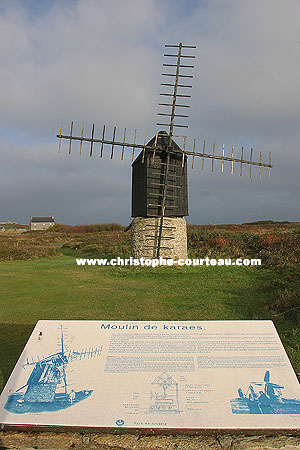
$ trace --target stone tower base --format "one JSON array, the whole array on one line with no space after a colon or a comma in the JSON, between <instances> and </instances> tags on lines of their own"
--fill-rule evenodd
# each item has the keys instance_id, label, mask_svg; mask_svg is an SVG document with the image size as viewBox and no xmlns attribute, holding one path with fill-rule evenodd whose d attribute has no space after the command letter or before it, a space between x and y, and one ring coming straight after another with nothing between
<instances>
[{"instance_id":1,"label":"stone tower base","mask_svg":"<svg viewBox=\"0 0 300 450\"><path fill-rule=\"evenodd\" d=\"M131 245L132 257L137 258L157 258L157 249L159 236L160 224L161 219L158 217L147 218L143 217L137 217L132 220L131 237ZM170 258L177 260L180 258L187 259L187 239L186 222L184 218L180 217L164 217L163 222L160 256L164 258Z\"/></svg>"}]
</instances>

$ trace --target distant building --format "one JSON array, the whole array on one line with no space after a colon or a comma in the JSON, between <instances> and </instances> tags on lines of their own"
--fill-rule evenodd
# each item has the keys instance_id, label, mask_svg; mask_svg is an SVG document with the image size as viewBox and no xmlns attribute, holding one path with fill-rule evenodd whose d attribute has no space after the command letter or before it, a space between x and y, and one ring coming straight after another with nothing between
<instances>
[{"instance_id":1,"label":"distant building","mask_svg":"<svg viewBox=\"0 0 300 450\"><path fill-rule=\"evenodd\" d=\"M30 229L31 231L40 230L45 230L50 227L50 226L55 224L54 216L40 217L36 217L30 216Z\"/></svg>"}]
</instances>

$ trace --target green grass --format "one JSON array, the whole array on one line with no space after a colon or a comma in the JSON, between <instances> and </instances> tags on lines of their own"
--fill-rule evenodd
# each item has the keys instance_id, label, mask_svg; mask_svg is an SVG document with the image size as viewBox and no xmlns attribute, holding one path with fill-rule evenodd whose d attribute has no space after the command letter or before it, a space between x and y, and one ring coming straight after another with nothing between
<instances>
[{"instance_id":1,"label":"green grass","mask_svg":"<svg viewBox=\"0 0 300 450\"><path fill-rule=\"evenodd\" d=\"M0 390L8 377L36 322L41 319L114 320L202 320L273 319L270 309L271 295L268 286L277 275L270 269L258 269L238 267L167 267L154 269L142 268L82 267L76 266L74 257L64 255L56 258L5 262L0 263L1 306L0 345ZM296 370L300 371L300 361L298 345L299 336L284 313L278 317L276 324L282 339Z\"/></svg>"}]
</instances>

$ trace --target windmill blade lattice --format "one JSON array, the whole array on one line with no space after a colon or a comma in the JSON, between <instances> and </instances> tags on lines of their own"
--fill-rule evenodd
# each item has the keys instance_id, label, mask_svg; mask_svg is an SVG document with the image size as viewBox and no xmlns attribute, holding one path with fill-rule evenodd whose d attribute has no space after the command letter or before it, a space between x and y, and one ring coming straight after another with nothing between
<instances>
[{"instance_id":1,"label":"windmill blade lattice","mask_svg":"<svg viewBox=\"0 0 300 450\"><path fill-rule=\"evenodd\" d=\"M165 146L159 145L158 137L161 132L155 133L155 144L146 144L147 132L145 134L145 142L141 144L136 143L137 129L134 132L134 143L126 142L125 139L127 129L124 127L124 140L120 141L116 140L116 127L113 128L113 139L104 139L106 125L103 126L103 135L101 139L94 136L95 132L95 124L92 125L91 137L87 137L83 136L83 131L81 137L72 135L74 124L75 123L71 122L70 134L62 134L62 122L61 120L60 134L56 135L59 140L59 153L61 153L61 139L69 140L68 154L71 155L72 151L72 141L80 142L79 155L82 156L82 142L90 143L89 156L100 156L102 159L104 155L104 145L111 146L109 154L112 160L115 156L114 147L121 147L122 149L120 160L124 160L125 151L130 150L133 162L135 149L143 151L143 157L146 151L152 152L152 160L154 164L155 155L157 150L165 150ZM211 160L211 171L214 172L214 160L221 161L221 172L224 173L224 162L231 162L231 174L234 174L234 163L239 163L241 168L240 171L240 177L243 173L242 169L243 164L250 165L250 170L249 175L252 176L252 167L255 166L261 168L268 168L268 179L270 179L270 170L273 166L271 162L271 152L269 152L269 157L268 162L262 162L262 154L261 150L259 161L253 161L253 147L250 151L250 156L248 159L244 157L245 151L243 146L241 150L241 157L234 156L234 146L231 147L231 156L225 156L225 144L222 144L220 154L215 154L216 144L214 141L212 148L212 153L205 152L206 144L205 139L203 142L203 151L200 152L196 151L196 139L194 139L193 150L186 150L186 136L172 134L172 138L184 138L184 148L182 151L183 155L192 156L191 168L194 169L194 162L197 157L202 158L202 169L204 169L204 158ZM100 144L98 153L95 153L95 148L94 144ZM167 152L174 153L172 145ZM261 170L259 170L259 178L261 178ZM82 125L82 130L84 129L84 125ZM170 123L166 126L170 127Z\"/></svg>"}]
</instances>

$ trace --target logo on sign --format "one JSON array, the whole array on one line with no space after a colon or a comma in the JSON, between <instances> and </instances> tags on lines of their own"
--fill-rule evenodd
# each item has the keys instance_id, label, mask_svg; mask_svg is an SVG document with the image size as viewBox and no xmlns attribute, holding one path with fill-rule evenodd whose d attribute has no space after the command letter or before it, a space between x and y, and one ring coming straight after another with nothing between
<instances>
[{"instance_id":1,"label":"logo on sign","mask_svg":"<svg viewBox=\"0 0 300 450\"><path fill-rule=\"evenodd\" d=\"M125 420L119 419L116 421L116 424L119 426L123 426L125 422L123 421Z\"/></svg>"}]
</instances>

